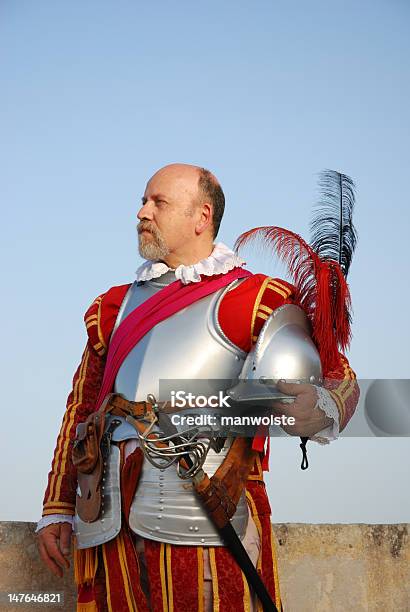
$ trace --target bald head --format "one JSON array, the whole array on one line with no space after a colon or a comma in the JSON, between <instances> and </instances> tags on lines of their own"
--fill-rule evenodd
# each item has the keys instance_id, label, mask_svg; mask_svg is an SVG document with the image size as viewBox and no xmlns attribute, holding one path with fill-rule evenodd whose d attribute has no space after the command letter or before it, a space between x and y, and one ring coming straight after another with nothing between
<instances>
[{"instance_id":1,"label":"bald head","mask_svg":"<svg viewBox=\"0 0 410 612\"><path fill-rule=\"evenodd\" d=\"M170 177L174 177L178 179L183 179L187 181L191 180L196 181L198 180L199 172L201 168L197 166L189 164L177 163L173 163L165 166L161 168L154 174L152 178L158 175L166 175Z\"/></svg>"},{"instance_id":2,"label":"bald head","mask_svg":"<svg viewBox=\"0 0 410 612\"><path fill-rule=\"evenodd\" d=\"M167 181L172 181L183 192L191 195L192 207L209 202L212 208L212 216L213 238L215 238L218 232L224 211L225 203L225 197L219 182L213 173L206 169L195 165L179 163L173 163L165 166L158 170L148 182L147 187L154 178L161 178Z\"/></svg>"}]
</instances>

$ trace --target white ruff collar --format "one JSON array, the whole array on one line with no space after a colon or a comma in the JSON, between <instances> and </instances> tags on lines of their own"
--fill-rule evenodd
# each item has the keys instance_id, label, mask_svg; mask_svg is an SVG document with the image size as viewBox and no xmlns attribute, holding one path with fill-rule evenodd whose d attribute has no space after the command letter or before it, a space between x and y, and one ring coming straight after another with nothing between
<instances>
[{"instance_id":1,"label":"white ruff collar","mask_svg":"<svg viewBox=\"0 0 410 612\"><path fill-rule=\"evenodd\" d=\"M183 284L187 284L191 282L198 282L202 279L200 275L211 276L217 274L226 273L236 267L241 267L245 262L223 243L217 243L209 257L201 260L194 264L186 266L181 264L175 270L175 275ZM164 262L148 260L139 267L136 272L137 281L147 281L159 277L168 271L173 269L168 267Z\"/></svg>"}]
</instances>

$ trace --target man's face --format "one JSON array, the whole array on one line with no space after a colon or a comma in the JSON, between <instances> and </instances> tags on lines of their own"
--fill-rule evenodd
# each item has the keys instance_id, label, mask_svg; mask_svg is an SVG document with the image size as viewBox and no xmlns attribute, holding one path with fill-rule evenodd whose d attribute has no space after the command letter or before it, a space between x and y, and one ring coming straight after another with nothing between
<instances>
[{"instance_id":1,"label":"man's face","mask_svg":"<svg viewBox=\"0 0 410 612\"><path fill-rule=\"evenodd\" d=\"M148 181L142 200L142 206L137 215L140 222L137 227L139 240L139 251L141 256L149 260L164 259L171 253L178 252L179 248L185 246L195 238L195 228L200 214L195 204L198 198L198 173L191 168L180 168L171 166L160 170Z\"/></svg>"}]
</instances>

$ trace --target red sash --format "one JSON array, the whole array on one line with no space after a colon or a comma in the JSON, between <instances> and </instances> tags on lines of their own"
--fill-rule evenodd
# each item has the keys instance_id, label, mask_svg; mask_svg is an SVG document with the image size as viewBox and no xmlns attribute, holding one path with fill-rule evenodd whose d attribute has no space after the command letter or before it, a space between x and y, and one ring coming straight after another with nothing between
<instances>
[{"instance_id":1,"label":"red sash","mask_svg":"<svg viewBox=\"0 0 410 612\"><path fill-rule=\"evenodd\" d=\"M97 401L96 410L100 407L107 394L111 392L114 384L115 378L125 358L146 333L147 333L157 324L198 300L209 295L226 286L234 280L251 276L251 272L243 268L237 267L227 273L204 278L199 282L185 285L178 280L163 288L132 311L121 323L114 334L110 342L101 390Z\"/></svg>"}]
</instances>

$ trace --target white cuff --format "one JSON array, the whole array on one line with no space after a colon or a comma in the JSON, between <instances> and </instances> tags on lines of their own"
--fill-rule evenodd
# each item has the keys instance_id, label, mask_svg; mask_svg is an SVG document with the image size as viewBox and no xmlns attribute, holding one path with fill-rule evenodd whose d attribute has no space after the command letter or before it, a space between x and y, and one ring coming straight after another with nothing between
<instances>
[{"instance_id":1,"label":"white cuff","mask_svg":"<svg viewBox=\"0 0 410 612\"><path fill-rule=\"evenodd\" d=\"M69 515L59 514L52 514L41 518L36 527L35 533L38 533L42 529L52 524L60 523L65 522L70 523L73 528L73 516Z\"/></svg>"},{"instance_id":2,"label":"white cuff","mask_svg":"<svg viewBox=\"0 0 410 612\"><path fill-rule=\"evenodd\" d=\"M336 403L331 396L328 390L322 387L315 385L318 397L316 407L321 409L328 417L333 419L333 423L324 429L318 432L311 437L310 440L323 444L327 444L339 437L339 414Z\"/></svg>"}]
</instances>

